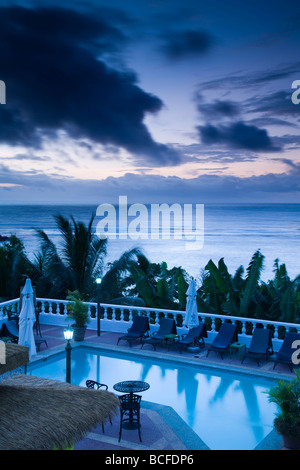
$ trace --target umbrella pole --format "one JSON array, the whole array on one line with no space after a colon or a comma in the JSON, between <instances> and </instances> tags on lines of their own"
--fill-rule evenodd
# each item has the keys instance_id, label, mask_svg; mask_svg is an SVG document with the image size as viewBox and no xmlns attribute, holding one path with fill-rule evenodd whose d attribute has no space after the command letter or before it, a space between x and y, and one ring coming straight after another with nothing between
<instances>
[{"instance_id":1,"label":"umbrella pole","mask_svg":"<svg viewBox=\"0 0 300 470\"><path fill-rule=\"evenodd\" d=\"M200 348L199 347L194 345L194 327L192 331L192 336L193 340L192 342L192 346L191 346L186 349L190 352L194 353L198 353L200 350Z\"/></svg>"}]
</instances>

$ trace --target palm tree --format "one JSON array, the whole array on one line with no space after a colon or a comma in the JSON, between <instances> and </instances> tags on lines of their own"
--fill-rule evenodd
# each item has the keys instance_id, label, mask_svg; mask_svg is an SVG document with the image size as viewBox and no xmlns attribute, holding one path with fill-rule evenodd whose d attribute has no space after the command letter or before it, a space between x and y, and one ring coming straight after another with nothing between
<instances>
[{"instance_id":1,"label":"palm tree","mask_svg":"<svg viewBox=\"0 0 300 470\"><path fill-rule=\"evenodd\" d=\"M120 302L121 304L126 298L130 298L131 290L130 285L132 281L130 274L141 258L147 260L147 259L139 248L134 248L123 253L118 260L116 260L108 265L106 272L103 276L100 289L102 302L107 303L111 302L114 303ZM133 294L135 297L136 293Z\"/></svg>"},{"instance_id":2,"label":"palm tree","mask_svg":"<svg viewBox=\"0 0 300 470\"><path fill-rule=\"evenodd\" d=\"M285 264L279 264L279 260L277 258L274 263L274 279L269 281L261 287L260 292L264 299L266 308L264 310L263 315L273 320L295 323L299 323L300 309L300 291L299 293L300 276L298 276L292 281L288 275Z\"/></svg>"},{"instance_id":3,"label":"palm tree","mask_svg":"<svg viewBox=\"0 0 300 470\"><path fill-rule=\"evenodd\" d=\"M204 280L203 285L199 292L202 298L198 303L209 312L220 314L228 314L234 316L253 316L253 311L250 307L256 304L256 294L258 290L261 271L263 267L263 261L264 257L258 249L253 255L247 269L247 275L245 279L242 278L243 268L239 267L233 278L229 273L223 258L220 259L217 267L211 259L206 266L207 274Z\"/></svg>"},{"instance_id":4,"label":"palm tree","mask_svg":"<svg viewBox=\"0 0 300 470\"><path fill-rule=\"evenodd\" d=\"M36 264L42 271L44 277L51 282L52 287L49 295L61 298L65 298L68 291L79 291L84 298L88 298L93 286L94 281L101 269L103 264L103 259L106 253L106 248L107 240L92 233L92 226L95 215L92 216L87 226L81 222L76 222L72 216L70 220L60 215L54 217L61 236L61 246L59 250L42 229L36 229L37 234L41 241L41 251L36 258Z\"/></svg>"}]
</instances>

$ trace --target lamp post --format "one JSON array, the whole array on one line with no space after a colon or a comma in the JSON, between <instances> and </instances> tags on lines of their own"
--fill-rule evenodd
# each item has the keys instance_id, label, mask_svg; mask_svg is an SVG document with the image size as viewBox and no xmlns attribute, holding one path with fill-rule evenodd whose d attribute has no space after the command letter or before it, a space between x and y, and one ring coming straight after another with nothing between
<instances>
[{"instance_id":1,"label":"lamp post","mask_svg":"<svg viewBox=\"0 0 300 470\"><path fill-rule=\"evenodd\" d=\"M71 383L71 350L72 348L70 342L72 340L73 336L73 329L69 327L64 330L64 337L67 342L66 348L66 382Z\"/></svg>"},{"instance_id":2,"label":"lamp post","mask_svg":"<svg viewBox=\"0 0 300 470\"><path fill-rule=\"evenodd\" d=\"M97 335L100 336L100 287L102 279L101 278L97 278L96 280L97 286Z\"/></svg>"}]
</instances>

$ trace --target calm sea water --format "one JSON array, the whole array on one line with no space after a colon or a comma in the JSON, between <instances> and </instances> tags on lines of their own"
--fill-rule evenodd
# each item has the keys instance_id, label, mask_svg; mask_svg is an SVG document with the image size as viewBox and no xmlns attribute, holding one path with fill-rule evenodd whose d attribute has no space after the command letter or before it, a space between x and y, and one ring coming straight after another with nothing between
<instances>
[{"instance_id":1,"label":"calm sea water","mask_svg":"<svg viewBox=\"0 0 300 470\"><path fill-rule=\"evenodd\" d=\"M210 258L216 263L223 256L230 272L234 274L235 270L241 265L246 269L254 252L259 248L265 257L265 263L262 278L265 282L273 277L273 270L274 260L278 257L280 262L286 264L289 275L293 280L300 272L300 204L273 204L263 205L239 204L235 205L207 204L204 208L204 242L203 247L195 250L187 249L185 239L174 239L174 226L171 224L171 232L168 239L151 239L151 234L144 239L134 240L129 236L125 239L109 239L108 246L107 262L114 261L125 251L137 246L143 249L151 262L159 262L166 261L169 268L176 266L182 266L191 275L198 277ZM0 207L0 235L7 235L14 233L23 240L28 256L32 259L39 248L39 241L35 232L35 228L43 229L54 242L59 244L60 239L53 215L62 214L87 223L97 206L78 205L70 206L7 205ZM93 228L95 231L101 219L96 215ZM192 217L195 224L195 210Z\"/></svg>"}]
</instances>

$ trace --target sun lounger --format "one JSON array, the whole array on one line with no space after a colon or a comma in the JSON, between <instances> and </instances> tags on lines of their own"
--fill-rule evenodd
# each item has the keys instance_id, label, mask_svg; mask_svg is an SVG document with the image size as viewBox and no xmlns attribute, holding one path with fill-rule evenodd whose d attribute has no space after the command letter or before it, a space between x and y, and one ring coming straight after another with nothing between
<instances>
[{"instance_id":1,"label":"sun lounger","mask_svg":"<svg viewBox=\"0 0 300 470\"><path fill-rule=\"evenodd\" d=\"M259 328L255 328L249 348L243 356L242 363L246 357L250 358L256 361L258 366L260 359L264 358L269 359L269 356L273 354L272 337L272 331L269 329Z\"/></svg>"},{"instance_id":2,"label":"sun lounger","mask_svg":"<svg viewBox=\"0 0 300 470\"><path fill-rule=\"evenodd\" d=\"M151 336L147 338L142 339L142 344L141 348L143 348L144 344L150 344L153 346L154 350L156 350L156 346L164 341L166 335L176 335L177 333L176 324L174 319L166 318L162 318L160 322L160 326L158 331L157 332L153 332Z\"/></svg>"},{"instance_id":3,"label":"sun lounger","mask_svg":"<svg viewBox=\"0 0 300 470\"><path fill-rule=\"evenodd\" d=\"M118 345L120 340L127 340L131 346L134 341L140 340L140 341L148 335L148 330L150 329L149 324L149 320L148 316L136 315L131 326L128 330L127 334L124 335L119 337L117 343Z\"/></svg>"},{"instance_id":4,"label":"sun lounger","mask_svg":"<svg viewBox=\"0 0 300 470\"><path fill-rule=\"evenodd\" d=\"M294 366L295 368L295 364L293 364L292 359L292 354L296 351L292 347L293 342L295 341L299 341L300 339L300 334L291 332L287 332L285 336L284 340L279 351L278 351L274 360L274 363L273 370L278 363L279 363L288 365L292 373L292 370Z\"/></svg>"},{"instance_id":5,"label":"sun lounger","mask_svg":"<svg viewBox=\"0 0 300 470\"><path fill-rule=\"evenodd\" d=\"M207 357L211 350L220 353L222 359L225 352L230 349L230 343L237 342L238 338L237 333L237 326L227 322L223 322L217 335L211 344L208 348L207 353Z\"/></svg>"},{"instance_id":6,"label":"sun lounger","mask_svg":"<svg viewBox=\"0 0 300 470\"><path fill-rule=\"evenodd\" d=\"M184 334L182 334L180 339L175 342L171 342L170 344L170 348L173 344L177 344L179 346L180 354L181 354L183 349L190 346L196 345L203 346L204 344L204 338L207 338L207 331L205 323L201 322L198 326L193 328L189 329L188 333Z\"/></svg>"}]
</instances>

